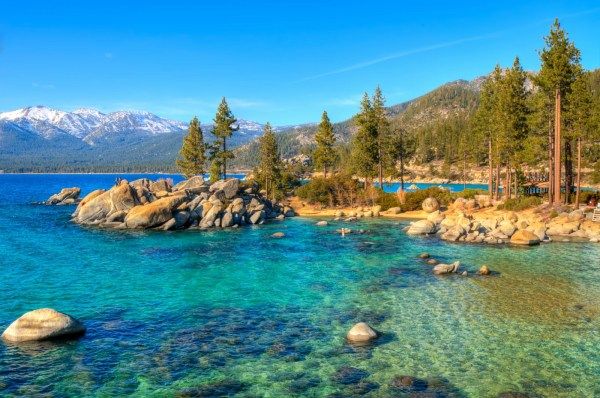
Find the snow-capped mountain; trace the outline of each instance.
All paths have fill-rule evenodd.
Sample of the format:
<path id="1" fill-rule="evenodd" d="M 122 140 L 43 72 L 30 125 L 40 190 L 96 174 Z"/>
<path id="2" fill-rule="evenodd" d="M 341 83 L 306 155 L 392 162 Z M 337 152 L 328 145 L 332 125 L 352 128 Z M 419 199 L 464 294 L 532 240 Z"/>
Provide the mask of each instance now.
<path id="1" fill-rule="evenodd" d="M 111 140 L 118 136 L 126 135 L 138 137 L 142 136 L 176 132 L 185 129 L 186 125 L 181 122 L 161 118 L 148 112 L 121 111 L 105 114 L 93 109 L 79 109 L 72 112 L 61 111 L 42 106 L 34 106 L 13 111 L 0 113 L 0 120 L 7 120 L 26 130 L 33 132 L 46 139 L 51 139 L 66 134 L 81 139 L 88 144 L 93 145 L 104 139 Z"/>
<path id="2" fill-rule="evenodd" d="M 0 170 L 29 171 L 33 170 L 44 171 L 50 166 L 67 165 L 72 170 L 85 169 L 85 165 L 94 164 L 101 165 L 108 170 L 116 165 L 136 165 L 151 164 L 173 164 L 181 144 L 189 123 L 162 118 L 152 113 L 140 111 L 121 111 L 106 113 L 93 109 L 82 108 L 69 112 L 53 109 L 43 106 L 34 106 L 0 113 Z M 241 119 L 236 124 L 239 128 L 233 135 L 228 143 L 229 148 L 235 148 L 255 140 L 262 135 L 264 124 Z M 211 124 L 202 125 L 205 141 L 210 142 L 214 140 Z M 274 127 L 275 132 L 282 130 Z"/>

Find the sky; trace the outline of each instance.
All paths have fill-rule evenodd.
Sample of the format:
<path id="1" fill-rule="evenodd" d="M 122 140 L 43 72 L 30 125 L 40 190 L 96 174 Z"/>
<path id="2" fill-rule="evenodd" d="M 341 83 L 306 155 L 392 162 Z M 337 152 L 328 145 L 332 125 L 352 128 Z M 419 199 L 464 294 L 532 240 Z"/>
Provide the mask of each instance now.
<path id="1" fill-rule="evenodd" d="M 600 68 L 600 1 L 388 1 L 199 1 L 145 2 L 104 0 L 100 2 L 51 1 L 4 2 L 0 14 L 0 112 L 35 105 L 70 111 L 83 106 L 107 112 L 121 110 L 146 110 L 167 118 L 185 121 L 196 115 L 205 123 L 211 120 L 221 97 L 226 96 L 235 117 L 282 126 L 318 121 L 324 109 L 333 121 L 345 120 L 357 112 L 360 98 L 365 91 L 372 92 L 379 84 L 390 106 L 414 98 L 450 81 L 475 78 L 488 73 L 497 64 L 509 67 L 517 54 L 526 70 L 539 70 L 539 50 L 554 18 L 558 18 L 582 54 L 582 63 L 587 69 Z"/>

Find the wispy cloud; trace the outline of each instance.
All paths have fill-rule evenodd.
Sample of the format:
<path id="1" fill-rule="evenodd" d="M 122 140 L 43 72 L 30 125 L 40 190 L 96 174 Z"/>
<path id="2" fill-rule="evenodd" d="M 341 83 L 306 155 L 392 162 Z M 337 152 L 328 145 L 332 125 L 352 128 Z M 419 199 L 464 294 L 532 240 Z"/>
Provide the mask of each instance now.
<path id="1" fill-rule="evenodd" d="M 56 87 L 52 84 L 42 84 L 37 82 L 33 82 L 31 83 L 32 87 L 42 89 L 46 89 L 50 90 L 55 88 Z"/>
<path id="2" fill-rule="evenodd" d="M 359 94 L 350 96 L 346 97 L 338 98 L 333 98 L 326 101 L 324 103 L 325 106 L 340 107 L 344 107 L 355 106 L 359 104 L 362 96 L 362 94 Z"/>
<path id="3" fill-rule="evenodd" d="M 391 60 L 417 54 L 454 46 L 462 44 L 496 37 L 500 32 L 489 34 L 463 38 L 457 40 L 439 43 L 431 45 L 385 55 L 374 59 L 368 60 L 344 67 L 334 70 L 311 76 L 306 77 L 299 80 L 296 82 L 302 82 L 347 72 L 362 69 L 377 64 Z"/>
<path id="4" fill-rule="evenodd" d="M 451 47 L 466 43 L 479 41 L 498 37 L 506 33 L 513 31 L 515 29 L 508 29 L 481 35 L 462 38 L 456 40 L 443 42 L 399 52 L 388 54 L 374 59 L 368 60 L 337 69 L 303 78 L 295 82 L 303 82 L 317 79 L 328 76 L 340 74 L 361 69 L 384 62 L 421 53 L 433 51 L 439 49 Z M 559 16 L 562 19 L 573 18 L 600 12 L 600 7 L 599 7 Z M 543 23 L 547 23 L 549 20 L 541 20 L 528 25 L 533 26 Z"/>

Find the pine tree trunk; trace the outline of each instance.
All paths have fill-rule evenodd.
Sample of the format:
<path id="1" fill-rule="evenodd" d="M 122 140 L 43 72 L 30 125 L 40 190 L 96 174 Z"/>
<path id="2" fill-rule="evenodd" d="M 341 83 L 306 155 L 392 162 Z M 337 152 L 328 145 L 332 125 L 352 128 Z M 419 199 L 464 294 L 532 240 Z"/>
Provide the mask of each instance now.
<path id="1" fill-rule="evenodd" d="M 515 167 L 514 174 L 514 180 L 513 184 L 514 194 L 515 198 L 518 198 L 518 183 L 517 170 Z"/>
<path id="2" fill-rule="evenodd" d="M 493 174 L 492 153 L 492 145 L 491 140 L 492 139 L 488 140 L 488 163 L 489 167 L 488 174 L 488 192 L 490 196 L 490 198 L 492 197 L 493 185 Z"/>
<path id="3" fill-rule="evenodd" d="M 510 189 L 510 168 L 508 164 L 505 167 L 505 181 L 504 190 L 505 190 L 504 194 L 504 198 L 506 199 L 510 199 L 510 194 L 511 196 Z"/>
<path id="4" fill-rule="evenodd" d="M 378 174 L 379 186 L 382 190 L 383 188 L 383 176 L 382 165 L 381 160 L 379 160 L 378 167 Z"/>
<path id="5" fill-rule="evenodd" d="M 555 124 L 554 153 L 554 183 L 555 193 L 553 202 L 556 204 L 561 204 L 561 94 L 559 89 L 556 89 L 555 112 Z"/>
<path id="6" fill-rule="evenodd" d="M 565 141 L 565 152 L 564 156 L 565 160 L 565 203 L 569 204 L 571 200 L 571 189 L 573 185 L 573 158 L 572 143 L 569 139 Z"/>
<path id="7" fill-rule="evenodd" d="M 580 200 L 581 178 L 581 137 L 577 137 L 577 168 L 576 189 L 576 196 L 575 201 L 576 209 L 580 208 L 579 207 Z"/>
<path id="8" fill-rule="evenodd" d="M 499 199 L 499 195 L 500 191 L 499 192 L 500 180 L 500 166 L 499 161 L 496 165 L 496 182 L 494 195 L 494 199 L 497 200 Z"/>
<path id="9" fill-rule="evenodd" d="M 463 157 L 463 191 L 466 190 L 466 154 L 464 154 Z"/>
<path id="10" fill-rule="evenodd" d="M 548 201 L 551 205 L 553 203 L 554 195 L 554 136 L 552 120 L 549 120 L 548 133 Z"/>
<path id="11" fill-rule="evenodd" d="M 226 138 L 223 138 L 223 179 L 226 179 L 226 173 L 227 167 L 226 168 L 227 161 L 226 156 Z"/>

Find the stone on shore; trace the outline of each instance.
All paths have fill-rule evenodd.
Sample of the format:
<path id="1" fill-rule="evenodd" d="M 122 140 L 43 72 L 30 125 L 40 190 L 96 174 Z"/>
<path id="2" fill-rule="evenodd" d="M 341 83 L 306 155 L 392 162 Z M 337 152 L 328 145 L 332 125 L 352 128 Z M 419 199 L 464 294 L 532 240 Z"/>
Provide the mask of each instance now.
<path id="1" fill-rule="evenodd" d="M 31 311 L 26 313 L 12 323 L 2 334 L 2 338 L 11 342 L 18 342 L 35 341 L 77 336 L 85 333 L 85 328 L 81 322 L 69 315 L 54 310 L 49 308 L 44 308 Z"/>
<path id="2" fill-rule="evenodd" d="M 460 265 L 460 261 L 457 261 L 451 264 L 445 264 L 441 263 L 436 265 L 433 267 L 433 271 L 434 275 L 441 275 L 453 273 L 457 273 Z"/>
<path id="3" fill-rule="evenodd" d="M 407 230 L 407 234 L 412 235 L 416 235 L 431 234 L 435 233 L 436 227 L 434 223 L 428 220 L 419 220 L 410 225 L 409 229 Z"/>
<path id="4" fill-rule="evenodd" d="M 346 338 L 349 342 L 354 343 L 366 343 L 371 341 L 377 338 L 378 336 L 377 332 L 373 329 L 365 322 L 359 322 L 352 327 L 347 334 Z"/>
<path id="5" fill-rule="evenodd" d="M 532 232 L 527 230 L 517 230 L 512 236 L 510 240 L 511 244 L 522 245 L 536 245 L 540 243 L 539 237 Z"/>
<path id="6" fill-rule="evenodd" d="M 45 204 L 52 205 L 73 204 L 78 200 L 81 190 L 77 187 L 73 187 L 71 188 L 64 188 L 58 193 L 50 196 L 45 202 Z"/>
<path id="7" fill-rule="evenodd" d="M 430 197 L 425 199 L 422 203 L 422 207 L 425 212 L 430 213 L 434 212 L 440 208 L 440 205 L 437 199 L 432 197 Z"/>
<path id="8" fill-rule="evenodd" d="M 213 183 L 210 187 L 210 192 L 223 191 L 224 195 L 226 199 L 231 199 L 235 197 L 239 189 L 239 179 L 235 178 L 230 179 L 222 180 Z"/>

